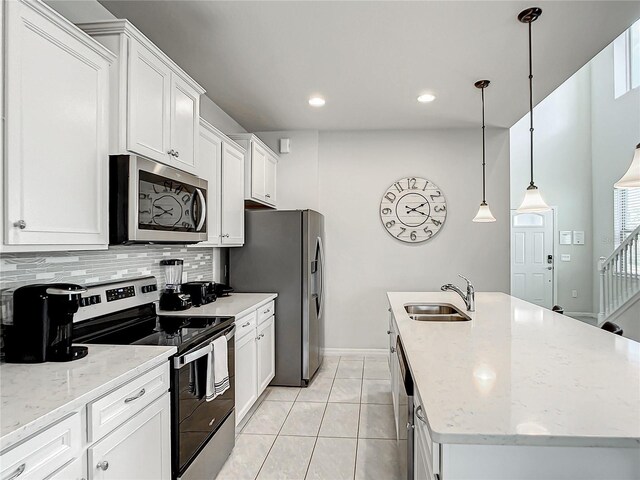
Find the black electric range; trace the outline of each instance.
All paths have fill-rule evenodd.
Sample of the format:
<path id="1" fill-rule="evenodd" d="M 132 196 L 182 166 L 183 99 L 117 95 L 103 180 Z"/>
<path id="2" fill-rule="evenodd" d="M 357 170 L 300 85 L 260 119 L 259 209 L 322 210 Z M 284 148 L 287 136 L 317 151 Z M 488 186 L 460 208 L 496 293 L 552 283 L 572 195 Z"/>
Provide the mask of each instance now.
<path id="1" fill-rule="evenodd" d="M 189 480 L 201 478 L 215 478 L 235 444 L 235 327 L 233 317 L 185 317 L 157 316 L 158 289 L 155 277 L 145 277 L 140 279 L 91 285 L 83 296 L 78 313 L 74 316 L 73 343 L 90 344 L 144 345 L 175 346 L 178 352 L 170 359 L 170 376 L 172 456 L 172 476 L 174 480 Z M 227 341 L 227 361 L 231 388 L 209 402 L 205 399 L 207 360 L 212 341 L 224 335 Z"/>

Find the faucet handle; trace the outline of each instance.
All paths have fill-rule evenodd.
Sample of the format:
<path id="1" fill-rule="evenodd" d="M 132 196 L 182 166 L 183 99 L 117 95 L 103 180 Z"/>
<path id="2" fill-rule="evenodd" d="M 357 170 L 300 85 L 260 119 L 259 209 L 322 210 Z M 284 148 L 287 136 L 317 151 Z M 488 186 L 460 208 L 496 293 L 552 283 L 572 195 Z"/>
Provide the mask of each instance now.
<path id="1" fill-rule="evenodd" d="M 468 290 L 469 289 L 474 289 L 474 287 L 470 280 L 464 276 L 460 274 L 458 274 L 459 277 L 466 281 Z"/>

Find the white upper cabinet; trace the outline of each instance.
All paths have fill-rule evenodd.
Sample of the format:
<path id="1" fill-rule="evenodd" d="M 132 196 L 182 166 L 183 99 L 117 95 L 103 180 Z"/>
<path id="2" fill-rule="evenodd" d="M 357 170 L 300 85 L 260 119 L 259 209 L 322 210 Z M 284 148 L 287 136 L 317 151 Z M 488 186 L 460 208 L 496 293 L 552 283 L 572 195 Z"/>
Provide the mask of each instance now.
<path id="1" fill-rule="evenodd" d="M 199 144 L 198 153 L 198 161 L 196 167 L 197 175 L 208 181 L 207 196 L 207 222 L 208 241 L 197 244 L 199 246 L 207 245 L 214 246 L 220 246 L 221 242 L 221 210 L 222 180 L 221 175 L 223 134 L 216 129 L 207 122 L 201 119 L 200 124 Z"/>
<path id="2" fill-rule="evenodd" d="M 199 134 L 199 99 L 205 90 L 200 86 L 128 21 L 122 20 L 101 22 L 78 24 L 81 28 L 105 46 L 118 54 L 118 62 L 112 69 L 111 77 L 112 99 L 111 103 L 112 127 L 110 154 L 131 152 L 145 156 L 194 174 L 198 156 Z"/>
<path id="3" fill-rule="evenodd" d="M 139 42 L 132 42 L 129 55 L 129 82 L 127 136 L 127 149 L 151 158 L 165 158 L 169 148 L 169 103 L 171 84 L 171 71 L 156 55 Z"/>
<path id="4" fill-rule="evenodd" d="M 221 231 L 222 231 L 221 242 L 222 246 L 242 246 L 244 243 L 244 206 L 245 172 L 244 174 L 245 165 L 244 161 L 245 155 L 245 151 L 233 142 L 223 142 L 222 157 L 222 196 Z"/>
<path id="5" fill-rule="evenodd" d="M 5 10 L 5 103 L 4 107 L 5 131 L 3 226 L 5 251 L 48 250 L 82 248 L 106 248 L 108 242 L 108 172 L 109 66 L 117 60 L 114 55 L 44 4 L 30 0 L 3 2 Z"/>
<path id="6" fill-rule="evenodd" d="M 208 182 L 207 194 L 208 198 L 208 240 L 197 245 L 223 246 L 227 247 L 240 246 L 244 245 L 244 150 L 237 144 L 202 118 L 200 123 L 198 160 L 196 164 L 196 174 Z"/>
<path id="7" fill-rule="evenodd" d="M 279 157 L 256 136 L 252 134 L 234 134 L 229 136 L 246 149 L 245 158 L 245 199 L 249 201 L 271 207 L 276 207 L 276 187 L 277 165 Z"/>
<path id="8" fill-rule="evenodd" d="M 196 156 L 199 133 L 199 100 L 200 94 L 178 76 L 173 73 L 171 85 L 171 123 L 170 145 L 173 152 L 175 166 L 184 170 L 195 173 Z"/>

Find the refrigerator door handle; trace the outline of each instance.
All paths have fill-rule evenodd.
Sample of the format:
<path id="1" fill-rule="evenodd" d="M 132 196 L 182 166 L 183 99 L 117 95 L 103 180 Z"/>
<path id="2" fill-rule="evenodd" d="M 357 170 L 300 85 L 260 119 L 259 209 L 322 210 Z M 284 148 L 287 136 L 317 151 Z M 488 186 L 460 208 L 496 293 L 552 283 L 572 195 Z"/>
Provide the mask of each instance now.
<path id="1" fill-rule="evenodd" d="M 318 255 L 317 262 L 317 267 L 319 271 L 319 275 L 320 283 L 318 291 L 319 302 L 318 313 L 318 319 L 322 317 L 324 302 L 324 285 L 325 281 L 324 254 L 323 245 L 321 237 L 317 237 L 317 242 Z"/>

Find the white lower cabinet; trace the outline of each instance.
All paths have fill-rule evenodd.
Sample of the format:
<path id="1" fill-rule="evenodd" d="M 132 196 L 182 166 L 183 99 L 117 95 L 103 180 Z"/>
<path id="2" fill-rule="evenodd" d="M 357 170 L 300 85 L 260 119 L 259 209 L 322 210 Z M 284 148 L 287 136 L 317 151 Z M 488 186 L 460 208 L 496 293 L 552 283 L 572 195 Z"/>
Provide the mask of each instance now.
<path id="1" fill-rule="evenodd" d="M 235 360 L 236 394 L 236 426 L 240 423 L 260 396 L 265 390 L 275 375 L 275 318 L 273 314 L 265 318 L 263 313 L 268 310 L 274 313 L 274 301 L 259 307 L 251 312 L 236 319 L 236 335 Z"/>
<path id="2" fill-rule="evenodd" d="M 257 327 L 257 335 L 258 385 L 258 391 L 263 392 L 275 376 L 275 318 L 272 316 Z"/>
<path id="3" fill-rule="evenodd" d="M 86 480 L 87 465 L 86 464 L 86 458 L 84 455 L 71 461 L 65 465 L 60 469 L 50 476 L 45 478 L 47 480 Z"/>
<path id="4" fill-rule="evenodd" d="M 168 378 L 170 365 L 166 362 L 95 399 L 90 399 L 88 405 L 44 428 L 20 443 L 0 453 L 0 479 L 63 480 L 171 480 L 171 416 Z M 90 428 L 92 424 L 101 428 Z"/>
<path id="5" fill-rule="evenodd" d="M 258 398 L 257 391 L 258 378 L 257 371 L 257 343 L 254 330 L 243 338 L 238 339 L 235 350 L 235 370 L 236 390 L 235 394 L 236 398 L 236 423 L 238 424 Z"/>
<path id="6" fill-rule="evenodd" d="M 170 414 L 170 395 L 166 392 L 163 396 L 88 449 L 89 480 L 126 480 L 130 479 L 147 480 L 170 479 L 171 473 Z"/>

